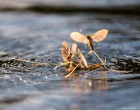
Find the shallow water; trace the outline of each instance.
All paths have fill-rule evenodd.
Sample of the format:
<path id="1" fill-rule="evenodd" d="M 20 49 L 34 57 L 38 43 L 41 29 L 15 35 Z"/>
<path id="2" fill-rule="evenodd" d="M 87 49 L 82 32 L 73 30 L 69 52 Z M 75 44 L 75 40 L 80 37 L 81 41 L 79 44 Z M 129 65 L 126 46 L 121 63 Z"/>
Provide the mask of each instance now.
<path id="1" fill-rule="evenodd" d="M 86 109 L 91 110 L 95 109 L 98 110 L 103 109 L 107 110 L 130 109 L 140 109 L 139 103 L 140 99 L 139 94 L 140 90 L 139 86 L 140 70 L 140 44 L 140 40 L 139 33 L 140 25 L 139 16 L 99 14 L 87 13 L 63 14 L 42 14 L 27 12 L 29 13 L 11 12 L 1 12 L 0 15 L 0 81 L 0 110 L 32 110 L 30 109 L 39 110 L 60 110 L 84 110 Z M 102 28 L 106 28 L 110 31 L 108 37 L 102 42 L 95 45 L 95 49 L 104 60 L 106 56 L 107 64 L 110 68 L 117 69 L 121 71 L 125 71 L 125 73 L 114 71 L 82 71 L 76 72 L 79 76 L 73 79 L 64 79 L 63 77 L 66 73 L 62 67 L 54 71 L 54 66 L 37 66 L 33 64 L 34 62 L 51 63 L 59 63 L 61 60 L 60 49 L 62 41 L 67 41 L 70 43 L 74 42 L 69 38 L 69 34 L 74 31 L 79 31 L 85 34 L 90 34 Z M 87 58 L 90 63 L 98 62 L 94 56 L 91 55 Z M 89 51 L 81 44 L 78 45 L 84 54 Z M 16 60 L 18 58 L 21 60 Z"/>

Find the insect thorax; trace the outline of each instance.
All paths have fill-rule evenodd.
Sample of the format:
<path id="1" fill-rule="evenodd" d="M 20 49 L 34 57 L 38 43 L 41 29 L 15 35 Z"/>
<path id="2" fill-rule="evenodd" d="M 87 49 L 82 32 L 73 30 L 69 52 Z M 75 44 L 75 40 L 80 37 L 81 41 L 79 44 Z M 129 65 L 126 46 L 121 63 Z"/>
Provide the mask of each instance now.
<path id="1" fill-rule="evenodd" d="M 89 45 L 91 50 L 94 50 L 93 45 L 92 41 L 93 43 L 91 36 L 88 35 L 87 38 L 89 41 Z"/>

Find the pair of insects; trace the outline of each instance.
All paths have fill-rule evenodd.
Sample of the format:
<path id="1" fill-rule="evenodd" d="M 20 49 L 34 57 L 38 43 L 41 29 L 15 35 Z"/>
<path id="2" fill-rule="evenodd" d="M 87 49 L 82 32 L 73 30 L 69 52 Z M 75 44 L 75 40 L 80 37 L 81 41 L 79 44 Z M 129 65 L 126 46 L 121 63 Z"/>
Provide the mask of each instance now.
<path id="1" fill-rule="evenodd" d="M 64 62 L 62 65 L 65 65 L 67 70 L 72 72 L 65 77 L 67 77 L 74 71 L 78 68 L 83 69 L 94 69 L 101 66 L 101 64 L 95 65 L 88 65 L 86 60 L 84 56 L 81 52 L 79 48 L 77 53 L 76 54 L 77 49 L 77 45 L 75 44 L 76 43 L 72 44 L 72 48 L 70 49 L 67 42 L 64 41 L 62 44 L 61 55 L 62 53 L 62 58 Z M 70 35 L 70 36 L 73 40 L 77 42 L 81 42 L 85 44 L 88 44 L 89 48 L 90 46 L 90 51 L 89 53 L 93 52 L 98 58 L 104 66 L 107 70 L 107 68 L 101 59 L 95 51 L 94 50 L 92 41 L 97 42 L 101 41 L 106 38 L 107 34 L 108 34 L 108 30 L 104 29 L 103 29 L 101 30 L 100 30 L 90 36 L 85 36 L 82 34 L 78 32 L 72 32 Z M 73 59 L 74 57 L 74 61 Z"/>

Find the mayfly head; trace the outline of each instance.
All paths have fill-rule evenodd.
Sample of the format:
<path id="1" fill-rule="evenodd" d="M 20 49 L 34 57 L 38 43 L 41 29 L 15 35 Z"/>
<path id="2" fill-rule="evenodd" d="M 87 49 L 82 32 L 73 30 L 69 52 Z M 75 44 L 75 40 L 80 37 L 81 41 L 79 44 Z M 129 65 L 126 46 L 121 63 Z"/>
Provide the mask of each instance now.
<path id="1" fill-rule="evenodd" d="M 78 55 L 80 59 L 79 62 L 81 67 L 87 68 L 88 66 L 87 62 L 83 54 L 81 52 L 79 48 L 78 51 Z"/>
<path id="2" fill-rule="evenodd" d="M 70 49 L 67 42 L 65 41 L 62 42 L 61 52 L 62 58 L 64 62 L 69 61 L 72 57 L 73 59 L 75 52 L 76 54 L 77 46 L 75 43 L 73 44 L 72 45 L 71 51 Z"/>

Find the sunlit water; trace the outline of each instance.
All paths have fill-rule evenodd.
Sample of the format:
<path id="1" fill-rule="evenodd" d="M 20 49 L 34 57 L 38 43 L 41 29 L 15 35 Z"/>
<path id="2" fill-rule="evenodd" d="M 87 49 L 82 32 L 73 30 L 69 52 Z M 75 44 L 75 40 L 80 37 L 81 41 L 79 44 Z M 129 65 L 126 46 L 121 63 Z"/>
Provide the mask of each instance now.
<path id="1" fill-rule="evenodd" d="M 108 15 L 102 14 L 91 14 L 93 13 L 85 14 L 80 13 L 72 14 L 47 14 L 25 13 L 2 13 L 1 11 L 0 16 L 0 78 L 0 110 L 40 110 L 85 110 L 85 109 L 92 110 L 94 109 L 99 110 L 103 109 L 106 110 L 120 110 L 132 108 L 140 109 L 139 103 L 140 101 L 139 93 L 140 91 L 139 85 L 140 85 L 139 79 L 140 77 L 139 72 L 140 52 L 139 48 L 140 38 L 139 26 L 140 22 L 139 20 L 139 16 Z M 62 41 L 67 41 L 70 43 L 74 42 L 70 39 L 69 34 L 74 31 L 79 31 L 85 34 L 87 33 L 90 34 L 102 28 L 105 28 L 109 30 L 109 34 L 107 38 L 102 42 L 95 45 L 95 49 L 104 60 L 106 56 L 107 63 L 111 68 L 116 69 L 116 68 L 126 72 L 124 73 L 112 71 L 81 71 L 76 73 L 80 75 L 76 78 L 72 79 L 64 79 L 63 77 L 66 73 L 63 68 L 58 68 L 57 70 L 53 70 L 54 66 L 40 66 L 42 67 L 33 66 L 31 62 L 18 61 L 10 60 L 19 58 L 22 60 L 37 62 L 50 63 L 57 63 L 61 61 L 60 49 Z M 90 63 L 94 63 L 96 57 L 91 55 L 87 58 Z M 84 45 L 78 44 L 84 54 L 88 52 L 88 49 L 85 49 Z M 128 59 L 133 60 L 131 64 Z M 134 63 L 135 64 L 138 69 L 135 69 Z M 130 63 L 130 66 L 126 64 Z M 127 67 L 132 68 L 130 70 Z M 122 66 L 127 66 L 122 68 Z M 128 70 L 132 72 L 128 72 Z"/>

